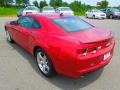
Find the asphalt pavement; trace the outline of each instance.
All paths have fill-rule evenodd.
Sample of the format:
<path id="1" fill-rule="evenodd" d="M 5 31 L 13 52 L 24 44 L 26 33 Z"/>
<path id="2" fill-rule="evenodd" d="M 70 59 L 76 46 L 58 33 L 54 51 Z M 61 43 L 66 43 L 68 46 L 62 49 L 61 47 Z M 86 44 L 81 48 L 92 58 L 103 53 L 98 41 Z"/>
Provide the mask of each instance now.
<path id="1" fill-rule="evenodd" d="M 120 88 L 120 19 L 108 19 L 102 20 L 94 19 L 96 20 L 90 19 L 86 19 L 83 17 L 81 17 L 81 18 L 98 27 L 107 28 L 114 32 L 116 43 L 114 55 L 110 63 L 104 68 L 91 73 L 87 74 L 86 75 L 76 79 L 70 78 L 60 75 L 58 75 L 52 78 L 47 78 L 42 75 L 39 71 L 35 62 L 35 61 L 34 57 L 27 52 L 22 48 L 19 46 L 15 44 L 10 44 L 6 41 L 4 29 L 5 22 L 12 20 L 16 19 L 15 18 L 11 18 L 7 17 L 8 18 L 0 18 L 0 90 L 62 90 L 60 89 L 65 90 L 119 90 Z"/>

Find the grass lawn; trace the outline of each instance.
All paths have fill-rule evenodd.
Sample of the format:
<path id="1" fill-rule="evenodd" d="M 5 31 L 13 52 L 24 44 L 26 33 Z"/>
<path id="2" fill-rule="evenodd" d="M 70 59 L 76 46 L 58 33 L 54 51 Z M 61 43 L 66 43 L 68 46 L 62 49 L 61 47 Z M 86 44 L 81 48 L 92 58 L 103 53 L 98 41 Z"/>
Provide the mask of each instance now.
<path id="1" fill-rule="evenodd" d="M 85 12 L 74 12 L 75 15 L 80 16 L 84 16 L 85 14 Z"/>
<path id="2" fill-rule="evenodd" d="M 16 16 L 17 15 L 17 11 L 21 8 L 13 7 L 0 7 L 0 17 L 9 16 Z"/>
<path id="3" fill-rule="evenodd" d="M 20 7 L 0 7 L 0 17 L 10 17 L 14 16 L 12 17 L 17 16 L 17 11 L 21 9 Z M 75 15 L 80 16 L 84 16 L 84 12 L 83 11 L 81 12 L 74 12 Z"/>

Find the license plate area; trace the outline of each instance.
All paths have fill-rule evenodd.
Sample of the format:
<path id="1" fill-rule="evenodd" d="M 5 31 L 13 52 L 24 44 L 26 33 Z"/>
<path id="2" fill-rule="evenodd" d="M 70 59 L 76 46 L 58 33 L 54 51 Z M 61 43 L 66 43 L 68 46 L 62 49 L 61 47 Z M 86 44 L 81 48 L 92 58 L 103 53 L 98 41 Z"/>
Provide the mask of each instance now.
<path id="1" fill-rule="evenodd" d="M 110 56 L 110 52 L 109 52 L 104 55 L 103 60 L 105 60 L 109 58 Z"/>

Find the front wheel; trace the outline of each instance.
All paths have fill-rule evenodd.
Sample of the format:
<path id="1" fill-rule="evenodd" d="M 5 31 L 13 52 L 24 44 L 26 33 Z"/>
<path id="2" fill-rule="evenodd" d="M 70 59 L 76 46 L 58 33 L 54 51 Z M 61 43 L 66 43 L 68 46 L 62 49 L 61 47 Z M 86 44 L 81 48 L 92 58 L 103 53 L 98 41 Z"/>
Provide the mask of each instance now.
<path id="1" fill-rule="evenodd" d="M 109 19 L 113 19 L 113 15 L 108 16 L 111 18 Z"/>
<path id="2" fill-rule="evenodd" d="M 6 30 L 6 38 L 8 42 L 12 43 L 13 41 L 8 30 Z"/>
<path id="3" fill-rule="evenodd" d="M 39 48 L 39 49 L 36 50 L 36 54 L 35 54 L 37 62 L 38 67 L 42 74 L 47 77 L 51 77 L 51 76 L 55 75 L 55 71 L 52 63 L 50 59 L 46 53 L 45 54 L 45 50 L 44 52 L 43 50 Z"/>
<path id="4" fill-rule="evenodd" d="M 95 19 L 95 15 L 94 14 L 92 18 Z"/>
<path id="5" fill-rule="evenodd" d="M 85 17 L 88 18 L 87 14 L 86 13 Z"/>

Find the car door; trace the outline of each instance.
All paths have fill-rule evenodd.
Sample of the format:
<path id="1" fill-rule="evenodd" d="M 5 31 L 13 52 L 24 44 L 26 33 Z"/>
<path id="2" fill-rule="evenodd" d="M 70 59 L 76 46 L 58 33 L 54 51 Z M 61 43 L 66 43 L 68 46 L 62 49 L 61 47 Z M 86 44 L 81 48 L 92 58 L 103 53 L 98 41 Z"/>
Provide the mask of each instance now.
<path id="1" fill-rule="evenodd" d="M 88 17 L 91 18 L 92 11 L 90 9 L 88 12 Z"/>
<path id="2" fill-rule="evenodd" d="M 29 49 L 29 46 L 30 40 L 32 36 L 32 31 L 37 30 L 41 27 L 40 26 L 38 22 L 38 21 L 33 18 L 26 16 L 23 17 L 18 20 L 18 24 L 19 24 L 21 30 L 17 33 L 19 34 L 17 34 L 19 39 L 18 39 L 21 46 L 22 46 L 27 49 Z"/>
<path id="3" fill-rule="evenodd" d="M 111 10 L 109 9 L 106 10 L 106 15 L 109 16 L 110 16 L 111 12 Z"/>
<path id="4" fill-rule="evenodd" d="M 90 15 L 91 19 L 93 17 L 94 13 L 93 9 L 92 11 L 91 9 Z"/>

